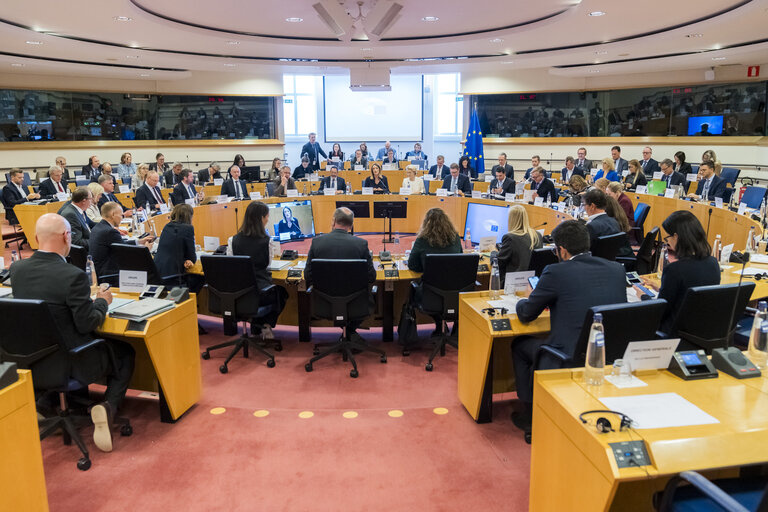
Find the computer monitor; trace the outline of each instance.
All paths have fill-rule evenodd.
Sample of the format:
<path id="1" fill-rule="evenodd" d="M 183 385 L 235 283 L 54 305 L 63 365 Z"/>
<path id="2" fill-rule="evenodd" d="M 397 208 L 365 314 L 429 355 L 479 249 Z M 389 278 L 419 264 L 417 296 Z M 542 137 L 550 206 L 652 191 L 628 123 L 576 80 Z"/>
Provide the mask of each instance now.
<path id="1" fill-rule="evenodd" d="M 353 213 L 355 218 L 370 218 L 370 203 L 367 201 L 336 201 L 336 208 L 340 208 L 345 207 L 350 209 Z"/>
<path id="2" fill-rule="evenodd" d="M 467 206 L 467 211 L 465 221 L 465 237 L 467 230 L 470 230 L 471 243 L 479 243 L 481 238 L 489 236 L 496 236 L 497 243 L 501 243 L 503 235 L 507 232 L 509 209 L 507 205 L 492 205 L 470 202 Z"/>
<path id="3" fill-rule="evenodd" d="M 242 179 L 248 182 L 255 182 L 260 181 L 260 166 L 244 166 L 240 169 L 241 171 L 241 179 Z"/>
<path id="4" fill-rule="evenodd" d="M 272 239 L 277 241 L 284 242 L 298 240 L 315 236 L 315 231 L 311 200 L 297 200 L 268 204 L 269 212 L 269 216 L 268 231 Z"/>
<path id="5" fill-rule="evenodd" d="M 716 115 L 714 116 L 694 116 L 688 118 L 688 136 L 722 135 L 723 125 L 723 115 Z"/>

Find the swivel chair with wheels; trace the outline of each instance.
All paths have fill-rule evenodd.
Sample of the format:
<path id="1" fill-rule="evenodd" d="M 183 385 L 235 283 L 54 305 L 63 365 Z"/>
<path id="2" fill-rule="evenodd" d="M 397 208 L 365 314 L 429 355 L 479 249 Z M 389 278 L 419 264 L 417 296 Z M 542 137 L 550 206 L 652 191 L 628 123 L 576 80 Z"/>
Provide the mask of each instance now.
<path id="1" fill-rule="evenodd" d="M 412 282 L 414 302 L 415 307 L 424 313 L 440 320 L 441 324 L 441 332 L 440 337 L 435 343 L 425 368 L 428 372 L 433 370 L 433 360 L 439 354 L 444 357 L 447 344 L 458 349 L 458 340 L 449 336 L 447 322 L 458 320 L 459 293 L 473 291 L 478 284 L 476 280 L 479 254 L 428 254 L 425 259 L 425 270 L 420 282 Z M 408 355 L 408 350 L 404 349 L 403 354 Z"/>
<path id="2" fill-rule="evenodd" d="M 275 366 L 274 355 L 265 350 L 265 345 L 256 338 L 248 335 L 249 331 L 247 323 L 275 311 L 277 304 L 273 302 L 262 304 L 263 298 L 276 291 L 276 285 L 271 285 L 259 290 L 253 271 L 253 267 L 249 256 L 202 255 L 201 261 L 209 292 L 209 308 L 211 312 L 216 313 L 233 320 L 242 322 L 242 335 L 234 340 L 208 347 L 202 354 L 203 359 L 209 359 L 211 350 L 229 347 L 234 347 L 218 370 L 223 374 L 228 373 L 228 363 L 242 349 L 245 358 L 249 358 L 249 346 L 253 343 L 253 348 L 267 358 L 267 366 L 271 368 Z M 280 340 L 273 340 L 275 351 L 283 350 Z"/>
<path id="3" fill-rule="evenodd" d="M 95 339 L 83 345 L 70 349 L 65 344 L 48 304 L 41 300 L 0 299 L 0 314 L 4 319 L 0 324 L 0 361 L 16 362 L 19 368 L 31 370 L 36 394 L 57 393 L 59 397 L 59 408 L 56 415 L 39 421 L 40 439 L 44 439 L 60 429 L 63 435 L 64 444 L 69 445 L 74 440 L 82 455 L 77 464 L 78 469 L 85 471 L 92 467 L 88 450 L 77 428 L 90 423 L 88 414 L 74 414 L 68 403 L 70 393 L 87 390 L 88 384 L 69 377 L 69 369 L 73 360 L 100 345 L 107 347 L 112 366 L 117 367 L 114 354 L 104 339 Z M 120 432 L 123 437 L 132 435 L 131 423 L 126 418 L 114 417 L 113 424 L 121 426 Z"/>
<path id="4" fill-rule="evenodd" d="M 147 284 L 168 285 L 178 285 L 183 284 L 186 275 L 183 273 L 166 276 L 161 276 L 159 271 L 153 259 L 149 248 L 143 246 L 127 244 L 118 244 L 116 243 L 111 245 L 114 257 L 120 270 L 142 271 L 147 272 Z"/>
<path id="5" fill-rule="evenodd" d="M 694 471 L 685 471 L 669 480 L 663 492 L 654 496 L 655 507 L 660 512 L 688 511 L 737 512 L 762 511 L 768 510 L 768 482 L 764 476 L 726 478 L 710 481 L 704 476 Z M 682 483 L 691 484 L 681 488 Z"/>
<path id="6" fill-rule="evenodd" d="M 341 353 L 344 361 L 349 360 L 353 367 L 349 374 L 353 378 L 357 378 L 359 374 L 353 350 L 364 352 L 373 352 L 380 355 L 380 363 L 387 363 L 387 358 L 384 351 L 370 346 L 361 340 L 351 340 L 350 326 L 358 324 L 372 314 L 374 307 L 374 296 L 378 288 L 374 286 L 369 289 L 368 276 L 368 261 L 360 259 L 312 259 L 312 285 L 307 291 L 311 298 L 313 316 L 333 321 L 334 326 L 342 328 L 342 333 L 338 341 L 322 352 L 315 351 L 315 356 L 305 366 L 306 372 L 311 372 L 315 362 L 335 353 Z M 338 278 L 344 276 L 343 280 Z"/>
<path id="7" fill-rule="evenodd" d="M 535 276 L 540 277 L 545 267 L 551 264 L 558 263 L 558 256 L 552 248 L 541 248 L 539 249 L 534 249 L 531 254 L 531 258 L 529 263 L 528 270 L 531 270 L 535 272 Z"/>
<path id="8" fill-rule="evenodd" d="M 16 247 L 17 253 L 20 253 L 21 249 L 25 244 L 29 245 L 23 230 L 18 230 L 20 224 L 16 216 L 12 205 L 5 201 L 2 193 L 0 193 L 0 203 L 2 204 L 5 211 L 6 219 L 11 227 L 13 228 L 13 233 L 9 235 L 4 235 L 3 239 L 5 242 L 5 247 L 8 248 L 12 242 L 16 242 Z M 11 178 L 7 178 L 8 183 Z M 25 179 L 27 175 L 25 172 Z M 7 177 L 10 175 L 6 174 Z"/>

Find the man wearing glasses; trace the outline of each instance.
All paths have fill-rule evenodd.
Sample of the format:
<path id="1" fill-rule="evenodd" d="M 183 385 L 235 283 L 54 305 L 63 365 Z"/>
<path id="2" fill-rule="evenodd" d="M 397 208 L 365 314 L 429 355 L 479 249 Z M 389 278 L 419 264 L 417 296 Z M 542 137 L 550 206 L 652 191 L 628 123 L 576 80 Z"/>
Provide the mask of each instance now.
<path id="1" fill-rule="evenodd" d="M 652 149 L 647 146 L 642 149 L 642 159 L 640 162 L 642 168 L 645 175 L 650 180 L 655 172 L 659 172 L 661 170 L 658 162 L 652 158 Z"/>

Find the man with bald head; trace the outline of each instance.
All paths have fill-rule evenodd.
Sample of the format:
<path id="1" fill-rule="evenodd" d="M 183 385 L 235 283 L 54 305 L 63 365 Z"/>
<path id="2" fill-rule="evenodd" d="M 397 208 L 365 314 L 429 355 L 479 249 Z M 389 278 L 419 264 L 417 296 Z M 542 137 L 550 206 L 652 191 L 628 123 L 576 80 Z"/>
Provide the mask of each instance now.
<path id="1" fill-rule="evenodd" d="M 36 239 L 40 248 L 27 259 L 14 262 L 10 268 L 13 296 L 17 299 L 46 300 L 68 350 L 93 341 L 93 333 L 103 322 L 113 297 L 108 289 L 97 291 L 95 300 L 91 300 L 91 289 L 86 273 L 65 261 L 71 246 L 71 228 L 69 222 L 58 214 L 49 213 L 40 217 L 36 224 Z M 35 364 L 35 383 L 41 387 L 56 386 L 71 378 L 88 385 L 106 379 L 105 401 L 91 408 L 91 416 L 95 426 L 94 441 L 97 447 L 104 451 L 112 451 L 111 419 L 123 400 L 134 369 L 135 352 L 130 345 L 115 340 L 108 340 L 84 351 L 70 361 L 65 353 L 57 351 Z M 109 356 L 110 350 L 115 354 L 115 366 Z"/>

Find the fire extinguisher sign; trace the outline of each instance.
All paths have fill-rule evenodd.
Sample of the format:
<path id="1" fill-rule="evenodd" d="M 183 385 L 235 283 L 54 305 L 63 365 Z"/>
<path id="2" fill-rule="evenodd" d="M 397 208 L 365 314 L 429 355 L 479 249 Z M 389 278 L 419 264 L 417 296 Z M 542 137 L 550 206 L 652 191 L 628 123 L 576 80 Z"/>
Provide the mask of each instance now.
<path id="1" fill-rule="evenodd" d="M 747 75 L 749 77 L 759 77 L 760 73 L 760 66 L 748 66 L 748 70 Z"/>

